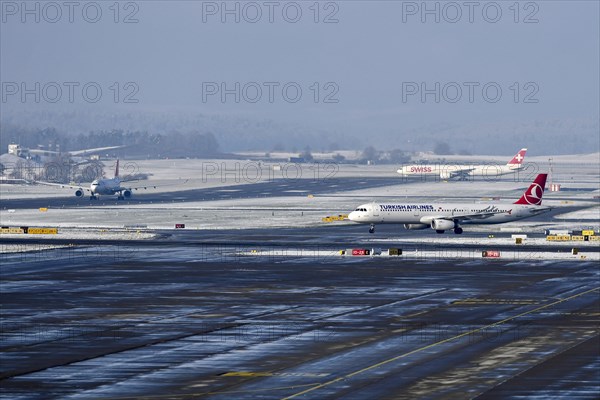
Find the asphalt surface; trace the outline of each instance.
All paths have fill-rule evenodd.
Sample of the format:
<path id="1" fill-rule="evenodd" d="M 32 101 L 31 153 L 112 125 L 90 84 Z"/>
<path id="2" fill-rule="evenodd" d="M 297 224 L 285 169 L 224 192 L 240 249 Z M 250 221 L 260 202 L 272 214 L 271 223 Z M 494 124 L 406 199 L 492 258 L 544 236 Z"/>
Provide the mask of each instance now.
<path id="1" fill-rule="evenodd" d="M 332 257 L 291 250 L 283 256 L 252 254 L 252 245 L 269 250 L 285 244 L 289 249 L 330 250 L 320 240 L 336 245 L 353 237 L 358 244 L 364 235 L 355 226 L 323 229 L 295 230 L 203 232 L 178 232 L 142 247 L 130 242 L 3 255 L 0 297 L 2 305 L 0 393 L 4 398 L 254 398 L 503 398 L 521 396 L 596 398 L 600 385 L 599 325 L 600 305 L 600 271 L 596 263 L 584 261 L 566 262 L 519 260 L 418 260 L 402 258 Z"/>
<path id="2" fill-rule="evenodd" d="M 395 177 L 389 178 L 378 178 L 374 177 L 362 178 L 349 178 L 295 179 L 275 179 L 259 183 L 234 185 L 217 188 L 210 188 L 186 190 L 179 190 L 175 192 L 155 192 L 142 190 L 134 192 L 131 198 L 123 201 L 117 201 L 116 196 L 100 196 L 98 200 L 90 201 L 88 196 L 76 198 L 73 191 L 73 197 L 13 199 L 2 200 L 1 209 L 17 209 L 46 207 L 50 208 L 116 205 L 181 202 L 198 201 L 208 201 L 281 196 L 318 195 L 324 193 L 330 193 L 338 188 L 340 190 L 349 190 L 380 187 L 402 183 L 401 179 Z"/>
<path id="3" fill-rule="evenodd" d="M 459 236 L 451 232 L 439 235 L 429 229 L 414 231 L 407 231 L 396 225 L 378 225 L 376 234 L 369 234 L 367 225 L 356 225 L 338 226 L 332 225 L 314 227 L 279 229 L 191 230 L 147 230 L 158 235 L 156 239 L 113 239 L 91 238 L 80 239 L 76 238 L 56 238 L 52 236 L 24 236 L 8 238 L 0 237 L 0 245 L 27 245 L 96 246 L 104 247 L 109 246 L 139 248 L 162 248 L 166 251 L 173 247 L 186 247 L 209 250 L 213 248 L 230 252 L 256 250 L 266 251 L 275 250 L 295 251 L 300 249 L 310 251 L 337 251 L 350 248 L 380 248 L 399 247 L 418 251 L 445 250 L 460 250 L 480 252 L 486 249 L 536 252 L 549 251 L 570 253 L 573 247 L 578 247 L 572 242 L 556 242 L 550 247 L 546 244 L 532 244 L 516 245 L 510 240 L 512 233 L 494 233 L 494 239 L 510 239 L 505 242 L 486 244 L 487 233 L 469 231 Z M 586 242 L 585 252 L 600 253 L 600 246 L 588 246 Z M 440 243 L 433 240 L 441 237 L 452 238 L 452 242 Z M 478 239 L 483 243 L 465 243 L 462 239 Z M 544 234 L 530 234 L 528 238 L 545 238 Z M 395 242 L 393 238 L 402 239 Z M 9 253 L 4 257 L 11 257 Z"/>

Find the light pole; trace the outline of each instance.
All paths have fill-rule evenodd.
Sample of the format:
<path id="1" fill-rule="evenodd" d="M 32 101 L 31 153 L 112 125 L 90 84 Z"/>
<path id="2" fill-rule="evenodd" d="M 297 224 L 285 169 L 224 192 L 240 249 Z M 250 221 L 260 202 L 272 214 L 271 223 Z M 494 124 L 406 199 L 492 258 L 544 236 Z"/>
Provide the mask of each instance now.
<path id="1" fill-rule="evenodd" d="M 550 188 L 552 187 L 553 173 L 553 158 L 549 158 L 548 160 L 549 164 L 549 179 L 548 188 Z"/>

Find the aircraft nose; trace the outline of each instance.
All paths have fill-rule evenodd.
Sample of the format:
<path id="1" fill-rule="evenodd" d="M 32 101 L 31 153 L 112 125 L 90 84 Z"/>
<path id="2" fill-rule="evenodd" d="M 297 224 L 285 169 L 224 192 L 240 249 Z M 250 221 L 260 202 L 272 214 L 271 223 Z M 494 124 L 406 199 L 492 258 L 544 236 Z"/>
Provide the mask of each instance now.
<path id="1" fill-rule="evenodd" d="M 356 215 L 357 217 L 356 211 L 352 211 L 354 212 L 349 213 L 348 218 L 351 221 L 355 221 L 356 219 Z"/>

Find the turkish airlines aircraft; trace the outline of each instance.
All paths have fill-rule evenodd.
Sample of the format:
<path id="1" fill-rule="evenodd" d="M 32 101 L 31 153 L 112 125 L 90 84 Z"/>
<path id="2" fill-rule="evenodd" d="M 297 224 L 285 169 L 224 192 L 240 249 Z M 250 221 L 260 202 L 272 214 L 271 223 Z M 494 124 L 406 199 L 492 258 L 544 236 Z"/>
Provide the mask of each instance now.
<path id="1" fill-rule="evenodd" d="M 547 174 L 539 174 L 520 199 L 511 204 L 493 203 L 470 203 L 466 204 L 454 203 L 413 203 L 409 204 L 389 203 L 381 204 L 371 203 L 361 205 L 348 215 L 349 220 L 359 223 L 370 224 L 369 232 L 374 233 L 375 224 L 404 224 L 405 229 L 425 229 L 430 227 L 440 234 L 452 229 L 457 234 L 461 234 L 463 230 L 460 225 L 465 224 L 498 224 L 528 218 L 549 211 L 551 207 L 541 207 L 542 200 Z"/>
<path id="2" fill-rule="evenodd" d="M 430 176 L 428 175 L 438 176 L 442 179 L 446 180 L 456 178 L 464 180 L 471 176 L 481 176 L 491 178 L 503 175 L 515 173 L 523 169 L 523 163 L 527 149 L 523 148 L 505 165 L 496 164 L 480 165 L 465 165 L 439 164 L 420 164 L 404 166 L 396 171 L 404 177 L 417 176 Z"/>

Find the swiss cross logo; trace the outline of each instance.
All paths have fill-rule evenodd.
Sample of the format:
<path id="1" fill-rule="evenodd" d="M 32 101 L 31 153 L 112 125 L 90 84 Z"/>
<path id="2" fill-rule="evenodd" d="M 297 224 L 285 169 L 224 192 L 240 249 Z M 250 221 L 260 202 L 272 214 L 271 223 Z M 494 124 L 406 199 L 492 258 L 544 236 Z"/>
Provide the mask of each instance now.
<path id="1" fill-rule="evenodd" d="M 539 184 L 535 183 L 530 186 L 529 190 L 525 193 L 524 197 L 526 202 L 531 205 L 537 205 L 541 204 L 541 198 L 543 193 L 543 189 Z"/>
<path id="2" fill-rule="evenodd" d="M 519 153 L 518 153 L 515 158 L 516 158 L 516 159 L 520 164 L 523 159 L 523 156 Z"/>

